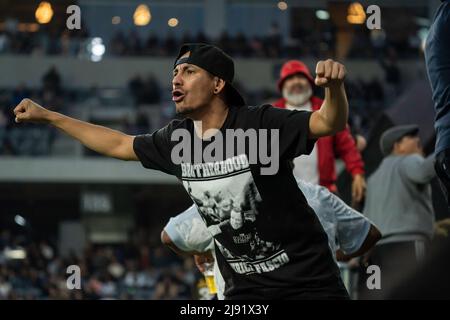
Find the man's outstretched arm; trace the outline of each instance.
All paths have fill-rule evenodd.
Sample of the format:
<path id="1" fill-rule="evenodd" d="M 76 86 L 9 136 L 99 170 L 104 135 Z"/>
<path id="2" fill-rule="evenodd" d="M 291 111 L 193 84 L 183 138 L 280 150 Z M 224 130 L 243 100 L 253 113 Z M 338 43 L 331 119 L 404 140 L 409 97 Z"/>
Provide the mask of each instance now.
<path id="1" fill-rule="evenodd" d="M 88 148 L 107 156 L 123 160 L 138 160 L 133 148 L 134 136 L 127 135 L 118 131 L 72 118 L 59 113 L 48 110 L 29 99 L 24 99 L 14 108 L 15 120 L 17 123 L 26 122 L 31 122 L 46 123 L 54 126 L 79 141 Z"/>
<path id="2" fill-rule="evenodd" d="M 325 98 L 321 107 L 318 111 L 313 112 L 310 119 L 309 128 L 310 138 L 317 138 L 334 134 L 345 129 L 348 118 L 348 103 L 344 86 L 344 81 L 346 74 L 345 66 L 335 61 L 329 59 L 325 61 L 319 61 L 316 67 L 316 73 L 315 84 L 325 88 Z"/>
<path id="3" fill-rule="evenodd" d="M 336 257 L 337 261 L 348 261 L 353 258 L 361 256 L 368 252 L 381 238 L 382 236 L 380 230 L 372 224 L 363 243 L 359 249 L 357 251 L 350 254 L 346 254 L 340 249 L 339 248 L 336 252 Z"/>

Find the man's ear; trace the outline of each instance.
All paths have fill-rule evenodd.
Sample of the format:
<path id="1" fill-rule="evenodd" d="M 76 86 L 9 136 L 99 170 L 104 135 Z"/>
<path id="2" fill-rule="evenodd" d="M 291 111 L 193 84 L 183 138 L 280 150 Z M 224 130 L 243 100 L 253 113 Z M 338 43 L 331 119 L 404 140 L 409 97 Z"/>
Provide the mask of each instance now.
<path id="1" fill-rule="evenodd" d="M 217 94 L 223 92 L 223 91 L 225 87 L 226 82 L 222 79 L 218 77 L 215 77 L 215 82 L 214 93 Z"/>
<path id="2" fill-rule="evenodd" d="M 401 151 L 401 145 L 402 139 L 401 139 L 397 141 L 396 141 L 393 146 L 392 149 L 392 151 L 395 151 L 397 153 Z"/>

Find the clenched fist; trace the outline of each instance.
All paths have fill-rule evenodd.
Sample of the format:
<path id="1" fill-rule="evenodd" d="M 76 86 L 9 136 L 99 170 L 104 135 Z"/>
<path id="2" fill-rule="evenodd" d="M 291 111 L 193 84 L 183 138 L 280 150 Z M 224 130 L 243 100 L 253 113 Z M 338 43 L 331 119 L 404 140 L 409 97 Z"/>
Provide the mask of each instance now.
<path id="1" fill-rule="evenodd" d="M 342 84 L 346 75 L 346 70 L 344 65 L 335 61 L 330 59 L 318 62 L 316 68 L 316 74 L 315 83 L 317 86 L 326 87 L 334 86 L 338 87 Z"/>
<path id="2" fill-rule="evenodd" d="M 51 112 L 33 101 L 29 99 L 23 99 L 14 109 L 13 111 L 15 115 L 15 123 L 28 122 L 32 122 L 45 123 L 49 121 L 49 117 Z"/>

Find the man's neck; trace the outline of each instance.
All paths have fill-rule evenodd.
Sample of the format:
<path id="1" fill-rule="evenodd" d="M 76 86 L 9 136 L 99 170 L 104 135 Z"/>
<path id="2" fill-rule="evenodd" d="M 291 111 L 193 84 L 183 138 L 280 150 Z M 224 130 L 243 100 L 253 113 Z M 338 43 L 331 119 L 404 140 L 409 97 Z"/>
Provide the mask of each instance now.
<path id="1" fill-rule="evenodd" d="M 190 118 L 194 121 L 194 126 L 197 136 L 202 137 L 202 139 L 208 138 L 214 135 L 223 125 L 227 117 L 229 111 L 229 107 L 222 101 L 217 101 L 219 102 L 213 103 L 207 107 L 200 110 L 198 114 Z"/>
<path id="2" fill-rule="evenodd" d="M 418 151 L 406 152 L 396 151 L 394 150 L 391 154 L 391 155 L 396 156 L 404 156 L 415 155 L 419 155 L 424 156 L 422 152 Z"/>

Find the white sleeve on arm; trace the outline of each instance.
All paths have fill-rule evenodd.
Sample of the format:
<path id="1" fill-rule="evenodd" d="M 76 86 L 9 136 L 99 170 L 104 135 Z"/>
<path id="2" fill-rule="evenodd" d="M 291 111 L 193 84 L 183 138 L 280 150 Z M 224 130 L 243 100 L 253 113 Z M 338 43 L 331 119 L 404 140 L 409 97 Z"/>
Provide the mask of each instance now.
<path id="1" fill-rule="evenodd" d="M 337 225 L 337 236 L 339 247 L 346 255 L 352 254 L 359 250 L 367 237 L 372 224 L 371 221 L 361 214 L 347 205 L 344 201 L 337 197 L 336 195 L 332 194 L 331 200 L 333 203 L 333 207 L 336 215 Z"/>
<path id="2" fill-rule="evenodd" d="M 197 206 L 193 205 L 185 211 L 170 219 L 168 223 L 164 228 L 164 230 L 176 247 L 183 251 L 188 252 L 192 251 L 203 252 L 210 250 L 213 246 L 213 239 L 198 211 Z"/>
<path id="3" fill-rule="evenodd" d="M 308 183 L 300 179 L 297 179 L 298 186 L 303 193 L 309 205 L 314 211 L 327 235 L 329 245 L 332 251 L 336 251 L 336 233 L 337 225 L 336 216 L 333 205 L 332 199 L 331 199 L 334 195 L 330 192 L 325 187 L 314 184 Z"/>
<path id="4" fill-rule="evenodd" d="M 310 206 L 313 208 L 329 238 L 330 247 L 335 250 L 337 246 L 330 244 L 334 242 L 334 238 L 336 237 L 340 249 L 347 255 L 351 254 L 359 250 L 367 237 L 372 223 L 364 216 L 347 205 L 344 201 L 324 187 L 307 183 L 297 178 L 298 185 L 304 194 Z"/>

